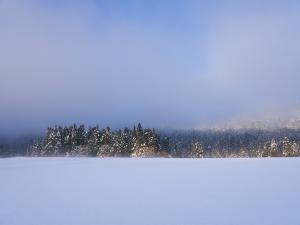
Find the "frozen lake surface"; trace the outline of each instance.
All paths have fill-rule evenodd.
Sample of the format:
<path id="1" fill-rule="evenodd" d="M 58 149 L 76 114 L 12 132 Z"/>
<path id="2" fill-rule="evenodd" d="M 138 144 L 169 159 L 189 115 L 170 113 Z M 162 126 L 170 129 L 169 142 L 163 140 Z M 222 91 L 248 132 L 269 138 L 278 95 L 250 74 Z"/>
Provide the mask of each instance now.
<path id="1" fill-rule="evenodd" d="M 0 225 L 201 225 L 300 225 L 300 158 L 230 159 L 118 159 L 83 158 L 10 158 L 0 160 Z"/>

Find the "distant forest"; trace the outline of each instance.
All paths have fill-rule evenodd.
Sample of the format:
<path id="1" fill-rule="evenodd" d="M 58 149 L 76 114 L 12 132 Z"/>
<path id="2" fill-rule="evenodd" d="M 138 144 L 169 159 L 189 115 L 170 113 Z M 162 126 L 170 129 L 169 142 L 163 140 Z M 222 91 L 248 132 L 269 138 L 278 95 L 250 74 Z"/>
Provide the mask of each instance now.
<path id="1" fill-rule="evenodd" d="M 155 129 L 143 128 L 140 123 L 131 129 L 127 128 L 120 130 L 112 130 L 108 127 L 100 129 L 99 126 L 91 127 L 86 129 L 84 125 L 74 125 L 66 127 L 56 126 L 48 128 L 44 136 L 36 138 L 31 137 L 23 138 L 11 141 L 0 140 L 0 156 L 4 157 L 9 156 L 64 156 L 77 157 L 81 156 L 98 157 L 159 157 L 194 158 L 214 158 L 237 157 L 296 157 L 300 156 L 300 129 L 279 129 L 269 130 L 257 129 L 235 130 L 182 130 L 156 131 Z"/>

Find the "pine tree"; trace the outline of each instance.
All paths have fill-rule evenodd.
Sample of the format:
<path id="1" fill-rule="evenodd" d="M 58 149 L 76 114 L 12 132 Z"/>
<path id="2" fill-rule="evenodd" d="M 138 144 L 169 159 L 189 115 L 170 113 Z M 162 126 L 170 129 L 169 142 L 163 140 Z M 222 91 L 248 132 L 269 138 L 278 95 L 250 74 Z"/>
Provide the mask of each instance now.
<path id="1" fill-rule="evenodd" d="M 195 141 L 192 143 L 191 150 L 191 157 L 196 158 L 203 158 L 204 156 L 204 149 L 201 143 L 197 142 L 199 141 Z"/>
<path id="2" fill-rule="evenodd" d="M 103 130 L 101 140 L 101 144 L 106 145 L 111 145 L 112 143 L 112 137 L 110 131 L 110 127 L 107 127 Z"/>
<path id="3" fill-rule="evenodd" d="M 121 135 L 122 131 L 120 130 L 119 130 L 116 132 L 111 134 L 111 143 L 112 141 L 113 154 L 121 154 L 123 151 L 121 144 Z"/>
<path id="4" fill-rule="evenodd" d="M 53 152 L 54 150 L 53 154 L 55 155 L 57 155 L 61 154 L 63 148 L 62 141 L 62 136 L 58 127 L 56 126 L 53 131 L 54 133 L 54 137 L 55 143 L 53 147 L 54 147 Z"/>
<path id="5" fill-rule="evenodd" d="M 41 156 L 41 152 L 43 147 L 42 141 L 41 140 L 37 140 L 28 148 L 27 153 L 28 156 Z"/>
<path id="6" fill-rule="evenodd" d="M 47 130 L 47 132 L 43 142 L 43 146 L 41 150 L 40 155 L 43 156 L 53 155 L 54 151 L 55 153 L 57 143 L 56 132 L 54 128 L 50 127 Z"/>
<path id="7" fill-rule="evenodd" d="M 74 125 L 70 127 L 70 138 L 71 150 L 75 148 L 76 145 L 77 147 L 77 126 L 75 123 Z"/>
<path id="8" fill-rule="evenodd" d="M 77 146 L 81 146 L 86 144 L 86 133 L 84 125 L 80 125 L 77 130 L 76 137 L 76 144 Z"/>
<path id="9" fill-rule="evenodd" d="M 287 137 L 285 137 L 282 142 L 283 146 L 283 156 L 288 157 L 292 157 L 293 155 L 294 157 L 293 152 L 292 144 Z"/>
<path id="10" fill-rule="evenodd" d="M 163 151 L 170 152 L 170 139 L 167 137 L 163 137 L 165 138 L 162 138 L 160 146 L 161 146 L 161 150 Z"/>
<path id="11" fill-rule="evenodd" d="M 133 138 L 129 129 L 127 128 L 125 128 L 121 135 L 121 141 L 120 139 L 121 143 L 121 148 L 122 148 L 125 155 L 129 155 L 133 152 L 132 151 L 133 146 L 132 139 Z"/>
<path id="12" fill-rule="evenodd" d="M 298 144 L 294 141 L 293 140 L 292 147 L 292 152 L 294 153 L 292 153 L 294 157 L 299 156 L 299 148 Z"/>
<path id="13" fill-rule="evenodd" d="M 88 136 L 87 144 L 88 150 L 89 152 L 86 154 L 91 155 L 96 155 L 99 150 L 101 142 L 101 135 L 98 126 L 89 129 L 88 133 L 87 137 Z"/>
<path id="14" fill-rule="evenodd" d="M 136 132 L 136 139 L 135 148 L 139 148 L 144 147 L 146 146 L 144 138 L 144 131 L 142 127 L 141 123 L 138 123 L 137 129 Z"/>
<path id="15" fill-rule="evenodd" d="M 160 148 L 159 138 L 157 134 L 156 133 L 155 129 L 145 129 L 143 133 L 143 146 L 149 147 L 153 147 L 154 149 L 159 150 Z"/>
<path id="16" fill-rule="evenodd" d="M 265 157 L 276 157 L 280 156 L 280 152 L 278 150 L 278 145 L 275 140 L 274 138 L 270 141 L 268 141 L 264 144 L 262 156 Z"/>

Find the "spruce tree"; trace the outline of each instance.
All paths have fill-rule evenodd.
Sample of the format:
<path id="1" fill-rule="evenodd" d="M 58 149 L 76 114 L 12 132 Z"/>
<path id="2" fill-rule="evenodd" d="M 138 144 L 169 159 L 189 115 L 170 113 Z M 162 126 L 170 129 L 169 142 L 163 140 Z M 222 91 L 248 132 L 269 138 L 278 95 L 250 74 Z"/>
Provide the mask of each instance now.
<path id="1" fill-rule="evenodd" d="M 87 153 L 90 155 L 96 155 L 99 149 L 101 141 L 101 135 L 98 126 L 95 127 L 90 129 L 88 133 L 88 137 L 87 144 L 89 152 Z"/>
<path id="2" fill-rule="evenodd" d="M 283 146 L 283 155 L 287 157 L 292 157 L 293 155 L 292 143 L 291 143 L 287 137 L 285 137 L 282 142 Z"/>
<path id="3" fill-rule="evenodd" d="M 204 156 L 204 149 L 201 143 L 197 142 L 199 141 L 195 141 L 192 143 L 191 150 L 191 157 L 196 158 L 203 158 Z"/>
<path id="4" fill-rule="evenodd" d="M 278 148 L 278 145 L 275 140 L 275 139 L 270 140 L 272 141 L 268 141 L 264 144 L 262 156 L 265 157 L 275 157 L 280 156 L 280 151 L 279 153 L 277 146 Z"/>
<path id="5" fill-rule="evenodd" d="M 110 127 L 105 127 L 107 128 L 103 129 L 101 140 L 101 143 L 104 145 L 111 145 L 112 143 L 112 137 L 110 131 Z"/>

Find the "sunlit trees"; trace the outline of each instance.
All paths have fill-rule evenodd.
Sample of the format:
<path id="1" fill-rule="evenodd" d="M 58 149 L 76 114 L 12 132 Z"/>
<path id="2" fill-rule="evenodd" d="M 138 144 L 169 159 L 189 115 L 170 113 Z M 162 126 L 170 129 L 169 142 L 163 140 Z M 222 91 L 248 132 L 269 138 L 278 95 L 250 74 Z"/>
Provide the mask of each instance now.
<path id="1" fill-rule="evenodd" d="M 190 156 L 194 158 L 203 158 L 204 156 L 204 149 L 201 143 L 197 142 L 199 141 L 194 141 L 193 143 L 192 141 L 191 150 L 191 154 Z"/>
<path id="2" fill-rule="evenodd" d="M 161 151 L 160 144 L 160 140 L 159 136 L 154 129 L 143 129 L 140 123 L 132 130 L 126 128 L 123 130 L 112 131 L 109 127 L 100 130 L 98 126 L 94 127 L 90 127 L 86 132 L 84 125 L 80 125 L 79 127 L 75 124 L 71 126 L 62 128 L 61 126 L 48 127 L 45 137 L 40 140 L 35 141 L 28 150 L 28 155 L 35 156 L 99 156 L 103 157 L 108 156 L 130 156 L 134 153 L 138 152 L 142 155 L 146 154 L 149 155 L 157 154 L 158 151 Z"/>
<path id="3" fill-rule="evenodd" d="M 87 133 L 87 140 L 83 141 L 87 143 L 88 155 L 92 155 L 92 156 L 96 155 L 99 149 L 99 148 L 101 141 L 101 135 L 98 126 L 94 127 L 90 127 Z"/>
<path id="4" fill-rule="evenodd" d="M 268 141 L 265 143 L 262 155 L 264 157 L 276 157 L 281 156 L 280 152 L 278 150 L 278 145 L 275 140 L 275 139 L 270 140 L 272 141 Z"/>
<path id="5" fill-rule="evenodd" d="M 122 130 L 112 130 L 108 127 L 101 129 L 97 126 L 91 127 L 86 131 L 84 125 L 77 126 L 76 124 L 66 127 L 56 126 L 48 128 L 44 137 L 35 141 L 28 149 L 27 155 L 36 156 L 95 156 L 104 157 L 125 156 L 148 157 L 158 156 L 187 157 L 201 158 L 204 157 L 292 157 L 300 155 L 299 147 L 300 139 L 300 132 L 296 130 L 283 130 L 267 131 L 257 130 L 237 131 L 183 131 L 170 133 L 158 132 L 154 129 L 143 128 L 140 123 L 132 129 L 126 128 Z"/>
<path id="6" fill-rule="evenodd" d="M 286 137 L 285 137 L 282 142 L 283 146 L 283 152 L 282 150 L 283 156 L 288 157 L 295 157 L 299 155 L 299 148 L 296 142 L 294 140 L 293 142 L 291 141 Z"/>

